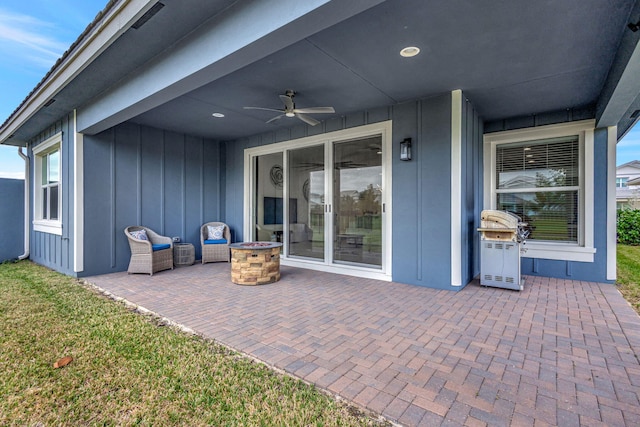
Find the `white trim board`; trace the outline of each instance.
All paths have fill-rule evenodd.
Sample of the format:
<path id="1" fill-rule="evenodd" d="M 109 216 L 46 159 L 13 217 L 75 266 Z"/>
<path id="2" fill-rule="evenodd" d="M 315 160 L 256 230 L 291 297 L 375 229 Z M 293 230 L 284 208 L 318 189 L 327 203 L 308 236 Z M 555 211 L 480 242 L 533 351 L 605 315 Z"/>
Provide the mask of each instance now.
<path id="1" fill-rule="evenodd" d="M 617 126 L 612 126 L 607 128 L 607 267 L 606 276 L 607 280 L 617 280 L 616 266 L 617 262 L 616 221 L 616 155 L 617 133 Z"/>
<path id="2" fill-rule="evenodd" d="M 74 150 L 73 159 L 74 163 L 73 167 L 74 183 L 73 206 L 74 213 L 73 220 L 73 249 L 74 253 L 73 258 L 74 272 L 80 272 L 84 271 L 84 185 L 83 187 L 84 177 L 83 146 L 83 134 L 77 132 L 77 128 L 76 111 L 74 110 L 73 115 L 74 137 Z"/>
<path id="3" fill-rule="evenodd" d="M 462 286 L 462 197 L 462 110 L 463 102 L 461 90 L 453 90 L 451 94 L 452 107 L 451 108 L 451 286 Z"/>
<path id="4" fill-rule="evenodd" d="M 33 230 L 35 231 L 62 236 L 62 223 L 60 219 L 56 220 L 49 220 L 41 219 L 42 213 L 42 192 L 41 187 L 42 155 L 44 155 L 50 150 L 55 147 L 59 149 L 59 168 L 60 172 L 64 169 L 63 160 L 62 132 L 58 132 L 33 148 L 32 152 L 34 156 L 34 170 L 33 193 L 34 198 L 33 211 Z M 59 192 L 58 196 L 61 204 L 63 197 L 63 174 L 60 173 L 59 180 Z"/>

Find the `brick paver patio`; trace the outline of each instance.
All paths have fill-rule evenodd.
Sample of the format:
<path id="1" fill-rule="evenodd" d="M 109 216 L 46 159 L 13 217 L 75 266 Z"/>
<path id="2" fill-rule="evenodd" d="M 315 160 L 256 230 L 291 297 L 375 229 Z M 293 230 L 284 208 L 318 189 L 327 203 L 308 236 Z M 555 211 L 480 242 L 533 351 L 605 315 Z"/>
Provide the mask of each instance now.
<path id="1" fill-rule="evenodd" d="M 91 277 L 86 280 L 113 294 L 323 388 L 402 425 L 529 426 L 640 426 L 640 319 L 612 285 L 529 277 L 523 292 L 481 287 L 474 282 L 457 293 L 286 267 L 282 267 L 282 281 L 258 287 L 237 286 L 230 282 L 230 264 L 220 263 L 184 267 L 150 276 L 120 273 Z"/>

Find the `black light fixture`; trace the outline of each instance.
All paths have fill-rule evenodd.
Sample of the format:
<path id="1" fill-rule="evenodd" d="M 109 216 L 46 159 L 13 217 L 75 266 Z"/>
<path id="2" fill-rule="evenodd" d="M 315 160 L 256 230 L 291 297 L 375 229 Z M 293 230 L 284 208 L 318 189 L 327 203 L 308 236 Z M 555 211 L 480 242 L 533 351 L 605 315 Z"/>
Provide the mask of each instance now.
<path id="1" fill-rule="evenodd" d="M 411 138 L 405 138 L 400 144 L 400 160 L 404 161 L 408 161 L 412 159 L 411 148 Z"/>
<path id="2" fill-rule="evenodd" d="M 639 21 L 635 23 L 630 23 L 627 25 L 629 29 L 633 32 L 637 32 L 640 28 L 640 21 Z"/>

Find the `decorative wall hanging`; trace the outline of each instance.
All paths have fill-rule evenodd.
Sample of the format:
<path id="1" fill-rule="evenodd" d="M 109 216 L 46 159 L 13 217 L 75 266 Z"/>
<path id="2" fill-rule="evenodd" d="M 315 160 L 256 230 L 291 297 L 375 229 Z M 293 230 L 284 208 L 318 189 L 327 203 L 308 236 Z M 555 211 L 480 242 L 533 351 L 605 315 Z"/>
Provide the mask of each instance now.
<path id="1" fill-rule="evenodd" d="M 270 173 L 270 178 L 274 186 L 278 188 L 282 188 L 283 184 L 283 174 L 282 167 L 279 165 L 275 165 L 271 168 Z"/>
<path id="2" fill-rule="evenodd" d="M 306 179 L 303 184 L 302 188 L 303 196 L 307 202 L 308 200 L 309 202 L 309 191 L 310 191 L 309 187 L 310 183 L 309 184 L 309 179 Z"/>

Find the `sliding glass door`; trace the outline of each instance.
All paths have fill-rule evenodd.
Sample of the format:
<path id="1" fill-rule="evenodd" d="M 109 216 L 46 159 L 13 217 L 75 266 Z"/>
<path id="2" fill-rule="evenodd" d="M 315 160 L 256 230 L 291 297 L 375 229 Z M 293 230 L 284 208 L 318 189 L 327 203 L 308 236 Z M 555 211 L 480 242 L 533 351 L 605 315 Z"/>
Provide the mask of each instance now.
<path id="1" fill-rule="evenodd" d="M 296 257 L 304 257 L 322 260 L 325 258 L 325 156 L 323 144 L 310 147 L 288 150 L 288 171 L 287 175 L 289 203 L 296 208 L 296 215 L 288 225 L 288 255 Z"/>
<path id="2" fill-rule="evenodd" d="M 286 263 L 328 271 L 358 271 L 369 277 L 390 278 L 390 225 L 385 200 L 390 197 L 388 190 L 390 169 L 390 127 L 369 125 L 376 130 L 368 133 L 351 130 L 338 132 L 335 138 L 323 135 L 248 149 L 245 160 L 252 166 L 247 170 L 250 186 L 246 188 L 250 195 L 246 200 L 251 204 L 251 216 L 248 231 L 253 240 L 283 242 L 282 260 Z"/>
<path id="3" fill-rule="evenodd" d="M 382 142 L 380 136 L 362 139 L 345 142 L 334 142 L 333 147 L 333 209 L 334 215 L 333 244 L 333 260 L 337 263 L 363 264 L 378 267 L 382 266 L 382 193 L 383 189 L 382 174 Z"/>
<path id="4" fill-rule="evenodd" d="M 255 157 L 254 181 L 253 226 L 253 240 L 260 241 L 268 241 L 283 242 L 284 218 L 284 204 L 283 200 L 284 188 L 284 174 L 282 168 L 283 153 L 272 153 Z"/>

